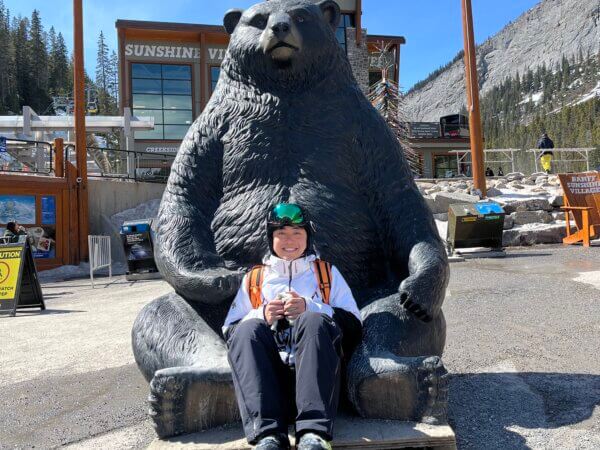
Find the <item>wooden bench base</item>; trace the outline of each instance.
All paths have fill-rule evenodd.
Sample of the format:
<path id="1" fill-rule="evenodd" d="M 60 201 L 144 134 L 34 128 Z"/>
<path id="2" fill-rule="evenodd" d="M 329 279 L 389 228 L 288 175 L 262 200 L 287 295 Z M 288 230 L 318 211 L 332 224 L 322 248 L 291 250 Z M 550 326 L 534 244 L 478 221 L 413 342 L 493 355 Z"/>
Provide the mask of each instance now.
<path id="1" fill-rule="evenodd" d="M 386 449 L 420 448 L 426 447 L 438 450 L 456 450 L 455 434 L 449 425 L 437 426 L 420 423 L 376 420 L 369 420 L 357 418 L 343 417 L 336 420 L 333 448 L 339 450 L 372 449 L 382 450 Z M 175 449 L 196 450 L 247 450 L 252 448 L 244 439 L 241 425 L 237 425 L 188 435 L 180 436 L 164 440 L 156 440 L 149 446 L 149 450 L 171 450 Z M 290 436 L 293 444 L 293 436 Z"/>

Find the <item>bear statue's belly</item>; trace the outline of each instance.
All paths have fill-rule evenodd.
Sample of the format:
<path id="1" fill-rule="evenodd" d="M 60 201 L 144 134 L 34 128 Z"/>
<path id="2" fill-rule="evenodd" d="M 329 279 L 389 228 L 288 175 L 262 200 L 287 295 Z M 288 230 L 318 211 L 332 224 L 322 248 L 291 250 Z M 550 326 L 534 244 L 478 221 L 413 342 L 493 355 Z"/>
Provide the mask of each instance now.
<path id="1" fill-rule="evenodd" d="M 385 263 L 379 235 L 369 208 L 369 203 L 354 146 L 355 140 L 341 119 L 332 124 L 331 115 L 312 113 L 287 118 L 284 112 L 277 111 L 260 121 L 230 125 L 231 132 L 224 140 L 224 158 L 223 197 L 212 224 L 217 252 L 232 266 L 248 266 L 260 262 L 267 250 L 265 219 L 269 207 L 278 202 L 295 202 L 305 207 L 316 226 L 315 242 L 322 257 L 337 265 L 352 286 L 372 284 L 384 271 Z"/>

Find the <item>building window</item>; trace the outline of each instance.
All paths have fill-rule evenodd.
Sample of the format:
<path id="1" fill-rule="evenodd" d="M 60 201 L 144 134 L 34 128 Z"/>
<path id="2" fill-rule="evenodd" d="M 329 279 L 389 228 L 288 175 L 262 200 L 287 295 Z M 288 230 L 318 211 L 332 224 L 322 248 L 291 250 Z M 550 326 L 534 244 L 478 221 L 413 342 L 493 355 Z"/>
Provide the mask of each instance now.
<path id="1" fill-rule="evenodd" d="M 455 156 L 449 155 L 434 155 L 434 178 L 452 178 L 458 176 L 458 164 Z"/>
<path id="2" fill-rule="evenodd" d="M 220 67 L 218 66 L 214 66 L 210 68 L 210 79 L 211 87 L 210 94 L 211 94 L 215 91 L 216 87 L 220 74 Z"/>
<path id="3" fill-rule="evenodd" d="M 346 28 L 351 27 L 355 27 L 355 18 L 354 14 L 347 14 L 343 13 L 341 18 L 340 23 L 336 31 L 336 37 L 340 45 L 347 51 L 346 32 Z"/>
<path id="4" fill-rule="evenodd" d="M 147 64 L 135 63 L 132 66 L 132 96 L 133 114 L 142 117 L 153 117 L 155 124 L 154 130 L 136 132 L 136 139 L 175 140 L 182 140 L 193 121 L 192 94 L 192 84 L 191 67 L 186 65 Z"/>

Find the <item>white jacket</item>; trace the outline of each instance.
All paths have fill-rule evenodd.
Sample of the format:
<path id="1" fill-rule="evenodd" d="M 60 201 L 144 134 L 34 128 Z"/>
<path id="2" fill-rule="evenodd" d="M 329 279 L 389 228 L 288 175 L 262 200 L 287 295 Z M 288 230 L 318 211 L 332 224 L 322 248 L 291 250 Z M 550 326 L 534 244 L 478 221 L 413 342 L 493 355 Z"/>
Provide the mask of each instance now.
<path id="1" fill-rule="evenodd" d="M 274 256 L 265 257 L 263 262 L 265 267 L 261 292 L 263 299 L 263 305 L 257 309 L 253 309 L 247 289 L 247 274 L 244 278 L 236 296 L 232 303 L 223 327 L 224 334 L 230 325 L 239 321 L 244 321 L 255 318 L 264 319 L 264 305 L 270 302 L 280 293 L 293 290 L 306 300 L 307 311 L 323 313 L 330 317 L 334 316 L 332 307 L 341 308 L 353 314 L 362 321 L 356 302 L 349 287 L 340 272 L 333 265 L 331 271 L 331 288 L 329 305 L 325 304 L 322 299 L 314 268 L 315 255 L 311 255 L 289 262 Z"/>

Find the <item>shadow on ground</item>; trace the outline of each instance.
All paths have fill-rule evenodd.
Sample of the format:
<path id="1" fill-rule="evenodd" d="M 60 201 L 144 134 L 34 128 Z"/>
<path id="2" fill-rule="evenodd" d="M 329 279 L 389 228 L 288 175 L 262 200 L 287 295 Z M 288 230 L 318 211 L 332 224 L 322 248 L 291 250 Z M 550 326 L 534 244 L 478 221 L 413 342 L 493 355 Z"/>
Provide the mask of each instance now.
<path id="1" fill-rule="evenodd" d="M 580 423 L 591 417 L 595 407 L 600 405 L 600 375 L 545 373 L 512 373 L 488 373 L 452 374 L 450 383 L 449 420 L 455 431 L 459 449 L 529 449 L 524 437 L 510 427 L 549 430 Z"/>
<path id="2" fill-rule="evenodd" d="M 524 258 L 539 257 L 552 256 L 552 254 L 550 253 L 537 252 L 519 253 L 513 252 L 515 253 L 507 253 L 505 257 L 505 258 L 509 259 L 518 258 Z"/>

